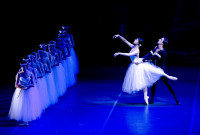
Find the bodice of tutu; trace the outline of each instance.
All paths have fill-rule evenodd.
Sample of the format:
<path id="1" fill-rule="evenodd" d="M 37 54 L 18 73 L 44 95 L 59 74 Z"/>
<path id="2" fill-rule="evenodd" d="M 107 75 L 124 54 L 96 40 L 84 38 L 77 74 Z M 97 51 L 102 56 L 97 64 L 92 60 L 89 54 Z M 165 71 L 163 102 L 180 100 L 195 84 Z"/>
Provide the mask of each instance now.
<path id="1" fill-rule="evenodd" d="M 37 66 L 35 62 L 31 62 L 30 65 L 32 68 L 37 68 Z"/>
<path id="2" fill-rule="evenodd" d="M 63 39 L 65 44 L 70 45 L 72 45 L 72 43 L 69 35 L 65 35 L 67 36 Z"/>
<path id="3" fill-rule="evenodd" d="M 138 56 L 136 55 L 132 55 L 134 56 L 130 56 L 130 58 L 132 62 L 138 58 Z"/>
<path id="4" fill-rule="evenodd" d="M 41 76 L 38 70 L 38 67 L 37 66 L 33 68 L 34 71 L 38 78 L 39 75 L 40 76 Z"/>
<path id="5" fill-rule="evenodd" d="M 41 60 L 43 64 L 48 62 L 49 60 L 49 58 L 46 53 L 45 55 L 41 56 Z"/>
<path id="6" fill-rule="evenodd" d="M 130 58 L 132 62 L 136 61 L 139 57 L 139 50 L 133 50 L 133 49 L 128 53 L 132 53 L 136 52 L 136 54 L 135 55 L 131 55 Z"/>
<path id="7" fill-rule="evenodd" d="M 25 87 L 30 85 L 31 81 L 31 77 L 30 76 L 26 77 L 24 77 L 20 76 L 19 79 L 19 84 L 23 85 L 21 86 L 25 86 Z"/>

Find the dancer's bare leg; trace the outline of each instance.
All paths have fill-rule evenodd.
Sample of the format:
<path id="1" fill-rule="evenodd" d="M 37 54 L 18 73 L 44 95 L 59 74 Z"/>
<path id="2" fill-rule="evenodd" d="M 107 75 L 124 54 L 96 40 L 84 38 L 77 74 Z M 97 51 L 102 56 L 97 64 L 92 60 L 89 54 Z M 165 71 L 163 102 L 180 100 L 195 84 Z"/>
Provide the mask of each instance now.
<path id="1" fill-rule="evenodd" d="M 148 90 L 146 86 L 143 90 L 145 103 L 148 105 L 149 104 L 148 101 L 149 97 L 147 95 L 147 90 Z"/>

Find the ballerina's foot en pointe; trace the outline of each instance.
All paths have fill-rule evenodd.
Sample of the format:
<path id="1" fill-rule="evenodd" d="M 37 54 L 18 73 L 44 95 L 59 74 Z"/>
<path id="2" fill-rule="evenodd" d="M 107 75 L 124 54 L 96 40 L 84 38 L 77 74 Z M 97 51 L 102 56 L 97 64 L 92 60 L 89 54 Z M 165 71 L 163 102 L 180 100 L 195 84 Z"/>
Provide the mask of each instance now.
<path id="1" fill-rule="evenodd" d="M 149 96 L 145 96 L 144 99 L 144 100 L 147 106 L 149 103 L 148 102 Z"/>
<path id="2" fill-rule="evenodd" d="M 167 76 L 167 78 L 174 81 L 178 80 L 178 78 L 173 76 Z"/>

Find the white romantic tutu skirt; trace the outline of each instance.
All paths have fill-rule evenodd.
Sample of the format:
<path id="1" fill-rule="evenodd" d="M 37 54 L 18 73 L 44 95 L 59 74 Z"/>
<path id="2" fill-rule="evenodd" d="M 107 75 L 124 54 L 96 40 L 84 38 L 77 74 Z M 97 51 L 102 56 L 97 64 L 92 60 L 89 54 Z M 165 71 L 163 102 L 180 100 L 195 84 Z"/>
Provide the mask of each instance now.
<path id="1" fill-rule="evenodd" d="M 40 99 L 37 87 L 31 87 L 31 88 L 24 90 L 19 89 L 21 88 L 16 88 L 12 98 L 11 104 L 8 116 L 11 120 L 12 119 L 19 121 L 28 122 L 36 119 L 41 116 L 42 111 L 42 107 L 40 103 Z"/>
<path id="2" fill-rule="evenodd" d="M 64 59 L 62 62 L 62 66 L 64 67 L 64 72 L 66 81 L 67 87 L 70 87 L 74 85 L 77 81 L 77 80 L 76 76 L 74 72 L 74 68 L 72 63 L 72 59 L 69 57 L 67 57 L 65 61 Z"/>
<path id="3" fill-rule="evenodd" d="M 79 61 L 76 53 L 74 49 L 75 48 L 71 48 L 71 56 L 70 57 L 72 62 L 74 73 L 77 74 L 79 73 Z"/>
<path id="4" fill-rule="evenodd" d="M 58 102 L 58 99 L 59 95 L 56 89 L 54 77 L 53 72 L 49 73 L 48 73 L 44 76 L 47 86 L 48 93 L 50 101 L 50 105 L 51 103 L 52 105 Z"/>
<path id="5" fill-rule="evenodd" d="M 60 66 L 56 66 L 52 68 L 52 72 L 54 75 L 54 80 L 56 89 L 58 93 L 58 96 L 60 96 L 64 95 L 67 90 L 67 84 L 66 80 L 65 71 L 63 66 L 60 62 L 59 65 Z"/>
<path id="6" fill-rule="evenodd" d="M 152 86 L 156 81 L 160 79 L 160 77 L 164 76 L 165 73 L 164 72 L 162 69 L 154 65 L 149 63 L 150 62 L 145 62 L 137 65 L 132 63 L 131 63 L 128 68 L 125 75 L 124 81 L 122 86 L 122 90 L 130 94 L 137 92 L 143 89 L 143 88 Z"/>
<path id="7" fill-rule="evenodd" d="M 45 110 L 48 106 L 49 108 L 51 101 L 50 103 L 50 98 L 48 92 L 47 85 L 46 81 L 44 77 L 40 78 L 38 78 L 37 81 L 37 85 L 40 97 L 41 105 L 42 105 L 42 109 Z"/>

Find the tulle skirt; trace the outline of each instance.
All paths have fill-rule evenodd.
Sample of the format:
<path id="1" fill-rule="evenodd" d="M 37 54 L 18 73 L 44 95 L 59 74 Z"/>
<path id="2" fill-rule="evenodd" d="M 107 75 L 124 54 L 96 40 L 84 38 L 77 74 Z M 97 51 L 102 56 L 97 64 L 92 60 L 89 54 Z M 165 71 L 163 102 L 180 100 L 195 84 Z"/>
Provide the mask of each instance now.
<path id="1" fill-rule="evenodd" d="M 129 94 L 137 92 L 143 89 L 143 88 L 152 86 L 156 81 L 160 79 L 160 77 L 164 76 L 165 73 L 164 72 L 162 69 L 154 65 L 149 63 L 150 62 L 145 62 L 137 65 L 132 63 L 131 63 L 128 68 L 125 75 L 124 81 L 122 86 L 122 90 L 125 92 L 129 93 Z"/>
<path id="2" fill-rule="evenodd" d="M 62 64 L 64 68 L 64 72 L 66 79 L 67 87 L 70 87 L 74 85 L 77 81 L 76 74 L 74 72 L 74 67 L 72 63 L 72 61 L 70 57 L 67 57 L 65 61 L 64 59 L 62 62 Z"/>
<path id="3" fill-rule="evenodd" d="M 79 73 L 79 63 L 77 55 L 74 49 L 75 48 L 71 48 L 71 56 L 68 58 L 71 58 L 71 62 L 73 67 L 74 73 L 77 74 Z"/>
<path id="4" fill-rule="evenodd" d="M 37 85 L 39 92 L 40 99 L 42 107 L 43 110 L 50 106 L 50 100 L 47 87 L 47 84 L 43 76 L 42 78 L 38 78 L 37 81 Z"/>
<path id="5" fill-rule="evenodd" d="M 58 93 L 56 89 L 54 78 L 53 72 L 49 73 L 47 73 L 44 77 L 46 81 L 48 92 L 49 97 L 50 101 L 50 104 L 54 104 L 57 103 L 59 94 Z"/>
<path id="6" fill-rule="evenodd" d="M 28 122 L 36 119 L 39 118 L 42 112 L 42 107 L 40 103 L 40 100 L 38 91 L 37 87 L 32 87 L 30 88 L 25 90 L 19 89 L 21 88 L 16 88 L 12 98 L 11 104 L 8 116 L 11 120 L 12 119 L 19 121 Z"/>
<path id="7" fill-rule="evenodd" d="M 56 89 L 58 93 L 58 96 L 60 96 L 64 95 L 67 89 L 67 84 L 66 80 L 65 71 L 63 66 L 60 62 L 59 66 L 57 66 L 53 67 L 52 72 L 54 75 L 54 80 Z"/>

